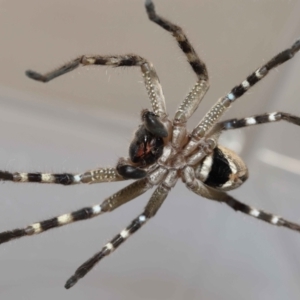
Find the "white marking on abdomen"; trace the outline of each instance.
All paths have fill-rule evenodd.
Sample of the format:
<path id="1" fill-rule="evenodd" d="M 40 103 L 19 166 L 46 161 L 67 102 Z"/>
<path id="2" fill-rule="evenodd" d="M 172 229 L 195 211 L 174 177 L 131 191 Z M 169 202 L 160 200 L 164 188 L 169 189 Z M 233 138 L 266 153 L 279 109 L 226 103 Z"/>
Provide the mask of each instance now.
<path id="1" fill-rule="evenodd" d="M 230 167 L 230 169 L 232 172 L 232 174 L 236 174 L 237 172 L 237 167 L 235 163 L 231 159 L 226 156 L 227 159 Z"/>
<path id="2" fill-rule="evenodd" d="M 211 170 L 212 165 L 213 161 L 213 159 L 212 155 L 208 155 L 204 160 L 202 164 L 201 169 L 199 173 L 201 181 L 203 181 L 204 182 L 207 178 Z"/>
<path id="3" fill-rule="evenodd" d="M 220 188 L 223 189 L 230 187 L 233 185 L 233 181 L 231 180 L 229 180 L 223 184 Z"/>

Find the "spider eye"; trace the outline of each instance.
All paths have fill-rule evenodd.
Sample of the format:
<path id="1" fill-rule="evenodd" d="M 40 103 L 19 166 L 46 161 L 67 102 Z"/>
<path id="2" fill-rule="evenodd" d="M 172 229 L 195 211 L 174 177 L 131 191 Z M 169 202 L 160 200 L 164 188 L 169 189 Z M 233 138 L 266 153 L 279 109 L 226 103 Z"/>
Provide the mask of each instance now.
<path id="1" fill-rule="evenodd" d="M 130 145 L 129 151 L 129 155 L 132 162 L 141 164 L 145 166 L 152 164 L 157 161 L 157 160 L 162 154 L 164 145 L 163 138 L 155 136 L 147 130 L 146 130 L 144 126 L 141 126 L 136 133 L 134 139 Z"/>

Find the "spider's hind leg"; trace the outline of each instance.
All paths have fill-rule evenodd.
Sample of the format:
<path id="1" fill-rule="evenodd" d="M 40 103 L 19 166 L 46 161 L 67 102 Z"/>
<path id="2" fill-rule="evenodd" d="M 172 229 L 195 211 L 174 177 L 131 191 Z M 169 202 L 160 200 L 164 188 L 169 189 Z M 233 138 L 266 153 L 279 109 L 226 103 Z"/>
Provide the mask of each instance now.
<path id="1" fill-rule="evenodd" d="M 231 196 L 226 194 L 226 198 L 222 201 L 225 203 L 229 206 L 236 211 L 239 211 L 243 213 L 264 221 L 273 225 L 282 226 L 292 230 L 299 231 L 300 233 L 300 225 L 289 221 L 279 216 L 268 213 L 250 206 L 243 203 L 237 200 Z"/>
<path id="2" fill-rule="evenodd" d="M 230 195 L 224 192 L 218 191 L 207 186 L 195 178 L 187 187 L 196 194 L 211 200 L 215 200 L 221 203 L 224 203 L 236 211 L 238 211 L 266 222 L 272 225 L 281 226 L 286 227 L 286 228 L 300 232 L 300 225 L 289 221 L 281 217 L 258 209 L 243 203 L 237 200 Z"/>

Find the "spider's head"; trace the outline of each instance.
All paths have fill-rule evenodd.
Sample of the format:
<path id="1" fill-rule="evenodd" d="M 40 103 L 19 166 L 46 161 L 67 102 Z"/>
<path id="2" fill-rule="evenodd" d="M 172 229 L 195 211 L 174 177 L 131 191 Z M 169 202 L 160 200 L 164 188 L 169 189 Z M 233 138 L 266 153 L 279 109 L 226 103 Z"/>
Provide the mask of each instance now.
<path id="1" fill-rule="evenodd" d="M 130 145 L 129 150 L 129 159 L 120 159 L 116 168 L 119 174 L 125 178 L 130 179 L 139 179 L 143 178 L 147 176 L 147 172 L 144 168 L 153 164 L 159 159 L 162 154 L 165 145 L 165 141 L 168 136 L 168 132 L 163 124 L 159 119 L 157 115 L 147 110 L 143 110 L 141 116 L 143 123 L 138 129 L 135 133 L 134 138 Z"/>
<path id="2" fill-rule="evenodd" d="M 143 123 L 138 129 L 135 134 L 134 138 L 130 145 L 129 150 L 129 155 L 132 162 L 137 164 L 142 167 L 150 165 L 156 162 L 163 152 L 164 144 L 164 140 L 168 135 L 167 131 L 157 115 L 147 110 L 143 110 L 141 116 Z"/>
<path id="3" fill-rule="evenodd" d="M 129 155 L 132 162 L 137 164 L 143 167 L 155 163 L 162 154 L 164 145 L 163 138 L 155 136 L 144 127 L 142 124 L 136 132 L 135 136 L 129 147 Z"/>

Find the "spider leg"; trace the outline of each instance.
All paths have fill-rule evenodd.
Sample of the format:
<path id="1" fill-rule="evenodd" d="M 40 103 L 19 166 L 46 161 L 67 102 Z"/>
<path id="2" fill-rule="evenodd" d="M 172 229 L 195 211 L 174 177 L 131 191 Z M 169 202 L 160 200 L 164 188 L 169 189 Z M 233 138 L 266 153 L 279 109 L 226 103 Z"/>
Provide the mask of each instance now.
<path id="1" fill-rule="evenodd" d="M 88 171 L 84 173 L 79 174 L 65 173 L 28 173 L 22 173 L 16 172 L 12 173 L 7 171 L 0 171 L 0 181 L 27 182 L 46 183 L 68 185 L 72 185 L 82 183 L 97 183 L 106 182 L 119 181 L 127 179 L 119 174 L 116 168 L 99 168 L 97 169 Z M 140 170 L 144 172 L 146 171 Z"/>
<path id="2" fill-rule="evenodd" d="M 103 213 L 112 211 L 118 207 L 126 203 L 142 194 L 152 187 L 152 185 L 147 178 L 146 178 L 136 181 L 115 193 L 103 201 L 102 204 L 98 204 L 90 207 L 86 207 L 73 212 L 32 224 L 26 227 L 25 228 L 2 232 L 0 234 L 0 244 L 4 243 L 17 238 L 28 236 L 41 233 L 50 229 L 66 225 L 74 222 L 91 218 L 95 217 Z"/>
<path id="3" fill-rule="evenodd" d="M 141 214 L 131 222 L 129 226 L 124 229 L 102 248 L 102 250 L 89 259 L 84 263 L 75 271 L 74 275 L 69 278 L 65 284 L 65 288 L 68 289 L 75 285 L 78 280 L 83 277 L 103 258 L 111 253 L 116 249 L 129 237 L 144 225 L 150 218 L 154 216 L 160 207 L 167 196 L 170 189 L 163 185 L 159 185 L 152 195 L 142 214 Z"/>
<path id="4" fill-rule="evenodd" d="M 292 230 L 299 231 L 300 233 L 300 225 L 289 221 L 279 216 L 268 213 L 250 206 L 243 203 L 237 200 L 231 196 L 227 194 L 226 193 L 226 198 L 222 201 L 225 203 L 229 206 L 236 211 L 239 211 L 243 213 L 264 221 L 273 225 L 282 226 Z"/>
<path id="5" fill-rule="evenodd" d="M 189 63 L 199 79 L 204 79 L 208 80 L 208 73 L 205 64 L 201 61 L 193 47 L 190 43 L 183 31 L 180 27 L 176 25 L 162 17 L 156 14 L 155 10 L 155 6 L 151 0 L 145 0 L 145 6 L 149 19 L 172 34 L 176 39 L 179 46 L 186 56 Z"/>
<path id="6" fill-rule="evenodd" d="M 283 51 L 276 55 L 270 60 L 265 64 L 259 68 L 249 76 L 240 84 L 234 87 L 231 92 L 226 95 L 226 97 L 230 102 L 234 102 L 238 98 L 240 97 L 248 90 L 267 75 L 269 71 L 278 66 L 293 58 L 296 53 L 300 50 L 300 38 L 289 48 Z"/>
<path id="7" fill-rule="evenodd" d="M 224 114 L 234 101 L 240 97 L 248 90 L 267 75 L 270 70 L 291 59 L 300 49 L 300 38 L 289 48 L 283 51 L 276 55 L 270 60 L 265 64 L 258 69 L 249 76 L 240 84 L 236 86 L 225 96 L 219 99 L 217 102 L 208 112 L 193 130 L 191 135 L 191 139 L 189 143 L 185 146 L 183 152 L 187 155 L 194 151 L 202 137 L 204 137 L 209 130 L 213 127 L 223 114 Z"/>
<path id="8" fill-rule="evenodd" d="M 237 200 L 233 197 L 223 192 L 217 191 L 205 185 L 199 180 L 193 176 L 188 176 L 189 174 L 184 176 L 184 180 L 188 189 L 199 195 L 208 199 L 226 203 L 230 207 L 235 210 L 251 216 L 264 221 L 273 225 L 283 226 L 292 230 L 299 231 L 300 233 L 300 225 L 286 220 L 279 216 L 268 213 L 245 204 Z"/>
<path id="9" fill-rule="evenodd" d="M 235 119 L 226 120 L 215 124 L 221 128 L 221 130 L 227 130 L 241 128 L 249 126 L 262 124 L 284 120 L 293 124 L 300 126 L 300 117 L 295 116 L 287 113 L 281 112 L 274 112 L 270 113 L 267 113 L 239 119 L 233 118 Z"/>
<path id="10" fill-rule="evenodd" d="M 174 120 L 175 126 L 178 126 L 179 135 L 183 135 L 183 133 L 181 134 L 182 128 L 183 126 L 197 108 L 200 102 L 206 93 L 209 88 L 209 81 L 207 69 L 205 64 L 199 57 L 191 44 L 181 28 L 162 17 L 156 14 L 154 5 L 151 0 L 146 0 L 145 5 L 146 9 L 149 19 L 169 32 L 175 37 L 179 46 L 186 56 L 188 61 L 198 78 L 197 82 L 181 104 L 176 112 Z M 180 140 L 175 139 L 172 144 L 180 144 Z"/>
<path id="11" fill-rule="evenodd" d="M 152 64 L 142 57 L 134 54 L 129 54 L 127 55 L 113 55 L 103 56 L 99 55 L 89 56 L 84 55 L 74 59 L 68 63 L 45 74 L 41 74 L 37 72 L 31 70 L 27 70 L 26 73 L 27 76 L 32 79 L 43 82 L 47 82 L 57 77 L 65 74 L 75 69 L 81 65 L 85 66 L 90 65 L 102 65 L 114 67 L 119 67 L 126 66 L 130 67 L 135 66 L 139 66 L 141 69 L 148 95 L 150 99 L 153 111 L 157 115 L 162 118 L 165 118 L 167 115 L 166 110 L 166 106 L 164 97 L 161 85 L 157 74 Z"/>

